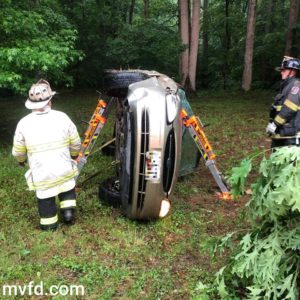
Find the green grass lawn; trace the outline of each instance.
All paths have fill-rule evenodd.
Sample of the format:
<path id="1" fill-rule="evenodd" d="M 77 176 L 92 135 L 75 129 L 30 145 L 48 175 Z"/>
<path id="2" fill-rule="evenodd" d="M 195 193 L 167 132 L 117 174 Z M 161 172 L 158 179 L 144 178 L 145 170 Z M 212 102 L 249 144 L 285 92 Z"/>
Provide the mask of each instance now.
<path id="1" fill-rule="evenodd" d="M 197 299 L 197 284 L 200 280 L 205 283 L 211 281 L 215 272 L 226 262 L 229 253 L 220 255 L 213 260 L 211 250 L 213 241 L 231 231 L 245 227 L 245 223 L 240 213 L 248 197 L 242 198 L 239 203 L 227 203 L 215 199 L 214 194 L 218 189 L 209 172 L 201 164 L 194 174 L 189 175 L 178 182 L 172 201 L 172 211 L 166 218 L 154 222 L 137 222 L 125 218 L 119 209 L 106 206 L 99 201 L 98 194 L 99 182 L 114 173 L 112 159 L 98 154 L 92 156 L 79 178 L 80 183 L 98 170 L 104 170 L 101 174 L 86 182 L 78 193 L 77 223 L 69 227 L 62 225 L 55 233 L 41 232 L 38 227 L 39 217 L 34 193 L 28 191 L 24 177 L 25 169 L 18 166 L 11 154 L 13 134 L 18 120 L 28 112 L 24 107 L 24 99 L 1 99 L 0 122 L 0 158 L 0 300 L 3 285 L 28 284 L 31 280 L 38 284 L 42 281 L 46 290 L 52 285 L 83 285 L 85 290 L 85 296 L 79 299 Z M 190 100 L 191 106 L 204 123 L 209 125 L 206 129 L 207 136 L 217 156 L 217 167 L 226 174 L 244 157 L 252 153 L 268 149 L 270 143 L 264 133 L 268 118 L 268 112 L 272 99 L 272 94 L 266 92 L 234 93 L 202 93 Z M 66 112 L 76 124 L 82 137 L 86 126 L 81 120 L 89 121 L 97 102 L 97 93 L 79 93 L 74 94 L 62 93 L 53 102 L 53 108 Z M 104 130 L 99 143 L 104 142 L 111 136 L 112 126 L 107 126 Z M 51 299 L 67 299 L 67 297 L 57 296 Z"/>

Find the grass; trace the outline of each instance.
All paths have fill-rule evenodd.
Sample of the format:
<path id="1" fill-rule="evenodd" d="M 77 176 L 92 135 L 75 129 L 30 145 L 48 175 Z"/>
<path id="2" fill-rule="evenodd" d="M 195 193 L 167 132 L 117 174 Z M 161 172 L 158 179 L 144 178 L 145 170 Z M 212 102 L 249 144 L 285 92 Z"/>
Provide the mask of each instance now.
<path id="1" fill-rule="evenodd" d="M 98 200 L 98 183 L 114 173 L 113 159 L 96 154 L 91 157 L 79 179 L 81 182 L 97 171 L 104 170 L 101 174 L 86 182 L 78 194 L 78 216 L 76 224 L 70 227 L 62 225 L 55 233 L 41 232 L 38 228 L 39 219 L 34 194 L 26 190 L 24 175 L 25 170 L 18 166 L 11 155 L 11 147 L 14 130 L 18 120 L 28 112 L 23 106 L 24 99 L 1 99 L 0 122 L 1 154 L 0 169 L 0 288 L 5 284 L 27 284 L 31 281 L 38 283 L 42 280 L 47 290 L 52 284 L 83 285 L 85 289 L 85 296 L 79 298 L 88 299 L 197 299 L 197 282 L 211 282 L 213 275 L 226 261 L 225 255 L 212 259 L 211 244 L 216 238 L 245 225 L 242 219 L 238 217 L 247 197 L 242 198 L 238 204 L 217 201 L 214 194 L 218 189 L 207 169 L 201 165 L 194 173 L 179 180 L 172 203 L 172 210 L 169 216 L 161 220 L 153 222 L 140 222 L 132 221 L 124 217 L 119 209 L 106 206 Z M 234 93 L 222 93 L 213 92 L 200 94 L 190 99 L 191 106 L 205 124 L 210 124 L 206 129 L 206 133 L 217 155 L 217 165 L 225 174 L 245 156 L 268 148 L 269 144 L 264 134 L 264 129 L 268 120 L 268 111 L 271 101 L 271 94 L 266 92 Z M 86 126 L 80 120 L 88 121 L 97 103 L 97 94 L 88 92 L 72 94 L 63 93 L 54 101 L 54 108 L 66 112 L 76 124 L 82 136 Z M 113 126 L 107 126 L 103 131 L 100 143 L 109 139 Z M 51 299 L 67 299 L 57 295 Z"/>

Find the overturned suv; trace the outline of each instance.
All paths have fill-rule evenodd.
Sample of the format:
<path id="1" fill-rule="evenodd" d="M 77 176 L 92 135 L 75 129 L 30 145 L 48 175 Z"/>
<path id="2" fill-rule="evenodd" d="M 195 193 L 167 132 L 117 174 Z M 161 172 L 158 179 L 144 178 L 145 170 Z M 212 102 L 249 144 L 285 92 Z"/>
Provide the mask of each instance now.
<path id="1" fill-rule="evenodd" d="M 100 187 L 100 197 L 108 202 L 113 201 L 120 203 L 126 216 L 130 218 L 143 220 L 154 219 L 165 216 L 170 208 L 170 198 L 173 191 L 180 167 L 182 136 L 182 126 L 180 118 L 181 102 L 178 85 L 170 78 L 165 75 L 153 71 L 135 70 L 122 71 L 110 70 L 105 73 L 104 82 L 107 94 L 117 99 L 115 140 L 115 155 L 118 162 L 117 175 L 115 179 L 106 180 Z"/>

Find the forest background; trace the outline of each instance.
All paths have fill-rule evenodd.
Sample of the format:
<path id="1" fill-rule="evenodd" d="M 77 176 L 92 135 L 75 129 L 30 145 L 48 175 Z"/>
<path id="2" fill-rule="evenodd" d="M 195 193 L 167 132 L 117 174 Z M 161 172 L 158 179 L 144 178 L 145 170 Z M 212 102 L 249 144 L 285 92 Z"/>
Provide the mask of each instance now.
<path id="1" fill-rule="evenodd" d="M 299 0 L 202 0 L 116 0 L 112 1 L 96 0 L 2 0 L 0 4 L 0 88 L 2 92 L 25 93 L 33 82 L 38 78 L 43 77 L 49 80 L 55 87 L 98 88 L 102 86 L 103 70 L 115 68 L 119 69 L 136 68 L 155 70 L 174 78 L 193 91 L 207 89 L 266 89 L 273 88 L 279 77 L 274 68 L 280 64 L 283 55 L 300 56 L 299 27 L 297 20 L 299 8 Z"/>

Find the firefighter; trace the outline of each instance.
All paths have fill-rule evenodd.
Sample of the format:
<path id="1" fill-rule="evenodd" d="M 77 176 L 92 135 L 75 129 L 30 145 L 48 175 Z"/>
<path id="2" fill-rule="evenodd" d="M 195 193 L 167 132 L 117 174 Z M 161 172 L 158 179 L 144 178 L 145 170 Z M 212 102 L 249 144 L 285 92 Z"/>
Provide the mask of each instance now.
<path id="1" fill-rule="evenodd" d="M 78 174 L 75 160 L 78 155 L 80 147 L 80 139 L 75 125 L 65 113 L 51 109 L 52 97 L 57 93 L 51 90 L 50 84 L 45 80 L 41 79 L 37 83 L 32 85 L 29 91 L 29 96 L 25 104 L 26 108 L 33 111 L 21 119 L 18 124 L 15 132 L 12 153 L 22 167 L 28 161 L 29 169 L 25 175 L 26 180 L 30 190 L 34 190 L 36 194 L 40 219 L 40 228 L 43 230 L 55 230 L 58 225 L 58 218 L 56 202 L 56 196 L 58 196 L 60 203 L 60 209 L 64 222 L 70 224 L 74 223 L 76 203 L 75 183 L 75 179 Z"/>
<path id="2" fill-rule="evenodd" d="M 276 70 L 281 72 L 281 76 L 282 80 L 280 86 L 280 92 L 275 96 L 270 113 L 270 121 L 266 129 L 267 134 L 271 135 L 272 141 L 271 148 L 282 146 L 295 145 L 299 145 L 300 131 L 300 82 L 297 76 L 300 69 L 300 59 L 285 56 L 280 67 L 276 68 Z"/>

